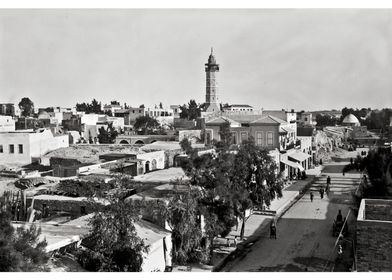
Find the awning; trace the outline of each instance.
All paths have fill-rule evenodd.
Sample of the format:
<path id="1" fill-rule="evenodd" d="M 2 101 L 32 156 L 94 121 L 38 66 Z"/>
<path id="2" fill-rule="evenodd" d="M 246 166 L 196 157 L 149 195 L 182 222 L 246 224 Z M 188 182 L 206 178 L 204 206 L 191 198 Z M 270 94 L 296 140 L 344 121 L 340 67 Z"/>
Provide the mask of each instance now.
<path id="1" fill-rule="evenodd" d="M 292 158 L 297 161 L 302 162 L 308 159 L 309 158 L 311 158 L 311 155 L 304 153 L 300 151 L 296 151 L 293 153 L 288 155 L 288 157 Z"/>
<path id="2" fill-rule="evenodd" d="M 283 129 L 285 128 L 279 127 L 279 134 L 284 135 L 288 133 L 287 130 Z"/>
<path id="3" fill-rule="evenodd" d="M 282 159 L 281 162 L 293 168 L 299 169 L 300 171 L 304 171 L 304 168 L 299 163 L 288 160 Z"/>

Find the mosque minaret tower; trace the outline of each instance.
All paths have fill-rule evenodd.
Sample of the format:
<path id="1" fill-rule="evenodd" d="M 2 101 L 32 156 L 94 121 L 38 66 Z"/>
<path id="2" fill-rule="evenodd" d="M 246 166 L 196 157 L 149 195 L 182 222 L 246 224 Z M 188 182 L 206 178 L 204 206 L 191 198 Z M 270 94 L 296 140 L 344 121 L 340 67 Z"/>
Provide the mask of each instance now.
<path id="1" fill-rule="evenodd" d="M 216 61 L 215 57 L 213 53 L 213 48 L 211 48 L 211 53 L 208 59 L 208 63 L 205 64 L 206 80 L 206 105 L 205 103 L 206 112 L 219 112 L 220 110 L 219 98 L 218 93 L 217 74 L 219 71 L 219 64 L 216 63 Z"/>

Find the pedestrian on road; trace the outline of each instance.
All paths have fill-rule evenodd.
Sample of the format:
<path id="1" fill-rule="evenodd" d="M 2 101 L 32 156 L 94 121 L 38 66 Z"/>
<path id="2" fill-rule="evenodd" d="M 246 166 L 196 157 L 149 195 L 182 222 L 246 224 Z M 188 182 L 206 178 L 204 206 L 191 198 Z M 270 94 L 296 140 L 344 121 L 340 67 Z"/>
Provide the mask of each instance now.
<path id="1" fill-rule="evenodd" d="M 313 202 L 313 198 L 314 196 L 312 192 L 310 192 L 310 198 L 311 202 Z"/>
<path id="2" fill-rule="evenodd" d="M 323 187 L 321 187 L 319 193 L 320 191 L 320 196 L 322 200 L 324 195 L 324 191 Z"/>
<path id="3" fill-rule="evenodd" d="M 276 234 L 276 224 L 274 218 L 271 222 L 270 227 L 270 239 L 272 238 L 277 239 Z"/>

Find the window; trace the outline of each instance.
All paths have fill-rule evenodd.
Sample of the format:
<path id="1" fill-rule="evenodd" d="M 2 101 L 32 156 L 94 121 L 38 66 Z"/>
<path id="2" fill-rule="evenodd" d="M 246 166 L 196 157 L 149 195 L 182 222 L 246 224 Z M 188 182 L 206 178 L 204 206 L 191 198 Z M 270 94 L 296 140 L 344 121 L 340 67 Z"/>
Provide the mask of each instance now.
<path id="1" fill-rule="evenodd" d="M 19 144 L 19 146 L 18 144 L 19 154 L 23 154 L 23 144 Z"/>
<path id="2" fill-rule="evenodd" d="M 15 145 L 11 144 L 9 146 L 9 153 L 13 154 L 14 152 L 14 146 Z"/>
<path id="3" fill-rule="evenodd" d="M 246 132 L 241 132 L 240 136 L 241 134 L 241 143 L 242 143 L 247 140 L 248 140 L 248 133 Z"/>
<path id="4" fill-rule="evenodd" d="M 3 153 L 3 147 L 4 146 L 0 145 L 0 153 Z"/>
<path id="5" fill-rule="evenodd" d="M 259 132 L 261 131 L 257 132 L 256 133 L 256 145 L 261 146 L 263 146 L 263 132 Z"/>
<path id="6" fill-rule="evenodd" d="M 267 145 L 273 145 L 274 138 L 273 136 L 273 132 L 267 132 Z"/>

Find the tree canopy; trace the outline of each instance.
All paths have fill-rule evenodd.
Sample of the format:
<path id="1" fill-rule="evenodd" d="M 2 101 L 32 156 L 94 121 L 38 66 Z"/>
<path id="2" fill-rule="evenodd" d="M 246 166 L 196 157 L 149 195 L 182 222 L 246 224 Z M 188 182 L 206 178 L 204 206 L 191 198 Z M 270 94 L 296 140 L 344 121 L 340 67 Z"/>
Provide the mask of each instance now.
<path id="1" fill-rule="evenodd" d="M 283 179 L 277 171 L 277 166 L 269 155 L 267 151 L 255 145 L 253 138 L 248 141 L 245 141 L 236 152 L 231 152 L 226 149 L 219 150 L 216 155 L 210 154 L 205 154 L 198 156 L 187 143 L 187 140 L 183 140 L 181 144 L 183 148 L 189 156 L 189 160 L 182 166 L 185 172 L 190 179 L 190 184 L 201 188 L 201 195 L 199 199 L 199 209 L 204 216 L 206 221 L 205 226 L 205 232 L 209 239 L 210 249 L 211 251 L 213 240 L 217 235 L 224 236 L 228 234 L 237 221 L 237 216 L 244 218 L 245 210 L 255 206 L 258 207 L 268 206 L 272 200 L 282 195 Z M 241 232 L 244 233 L 245 223 L 243 224 Z"/>
<path id="2" fill-rule="evenodd" d="M 27 97 L 23 97 L 19 103 L 18 105 L 21 111 L 22 116 L 29 117 L 27 116 L 32 116 L 34 113 L 34 103 Z"/>
<path id="3" fill-rule="evenodd" d="M 48 270 L 46 265 L 49 257 L 45 250 L 47 244 L 46 241 L 39 241 L 39 237 L 41 230 L 34 225 L 26 228 L 20 227 L 15 230 L 11 224 L 10 214 L 4 210 L 0 210 L 0 272 L 25 272 L 44 271 Z"/>
<path id="4" fill-rule="evenodd" d="M 91 226 L 90 233 L 88 240 L 91 251 L 81 251 L 79 254 L 79 260 L 83 266 L 94 271 L 104 271 L 109 272 L 113 271 L 126 272 L 137 272 L 142 270 L 142 266 L 144 259 L 144 254 L 148 252 L 148 247 L 144 242 L 137 234 L 135 225 L 140 219 L 141 213 L 141 209 L 132 204 L 126 202 L 124 198 L 124 193 L 128 190 L 126 185 L 122 179 L 116 179 L 116 188 L 111 190 L 105 197 L 109 203 L 104 209 L 98 208 L 89 222 Z"/>
<path id="5" fill-rule="evenodd" d="M 82 111 L 88 114 L 89 113 L 91 113 L 102 114 L 103 112 L 101 108 L 102 108 L 101 102 L 99 102 L 94 98 L 91 103 L 86 103 L 84 102 L 79 104 L 78 102 L 76 105 L 76 110 L 78 111 Z"/>
<path id="6" fill-rule="evenodd" d="M 118 135 L 118 133 L 116 129 L 114 128 L 112 123 L 109 123 L 107 128 L 105 129 L 104 127 L 100 127 L 98 131 L 99 133 L 98 135 L 99 143 L 104 144 L 112 144 L 114 143 L 116 138 Z"/>
<path id="7" fill-rule="evenodd" d="M 194 99 L 191 99 L 188 104 L 183 104 L 185 105 L 180 106 L 181 111 L 180 114 L 180 118 L 184 119 L 193 120 L 194 120 L 201 116 L 201 109 Z"/>
<path id="8" fill-rule="evenodd" d="M 147 115 L 145 116 L 141 116 L 135 119 L 134 129 L 140 134 L 146 135 L 149 134 L 156 134 L 160 127 L 160 125 L 158 121 L 154 118 L 151 117 Z"/>

